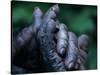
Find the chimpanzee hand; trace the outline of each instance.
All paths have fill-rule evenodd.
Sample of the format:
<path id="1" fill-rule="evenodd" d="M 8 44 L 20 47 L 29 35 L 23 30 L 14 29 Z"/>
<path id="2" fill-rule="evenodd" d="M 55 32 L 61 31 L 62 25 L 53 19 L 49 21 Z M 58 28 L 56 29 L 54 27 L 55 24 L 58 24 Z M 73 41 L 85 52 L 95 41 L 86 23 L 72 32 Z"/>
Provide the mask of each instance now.
<path id="1" fill-rule="evenodd" d="M 41 69 L 40 67 L 42 63 L 39 61 L 43 60 L 41 59 L 41 55 L 38 49 L 37 38 L 36 40 L 36 35 L 40 27 L 42 18 L 42 11 L 37 7 L 35 7 L 33 14 L 33 20 L 32 24 L 28 27 L 26 27 L 18 34 L 16 38 L 13 42 L 12 57 L 12 65 L 13 63 L 12 68 L 13 69 L 15 70 L 12 70 L 12 73 L 22 73 L 26 73 L 26 72 L 21 70 L 22 71 L 20 72 L 20 70 L 18 70 L 17 71 L 18 67 L 20 68 L 18 69 L 23 68 L 21 69 L 25 69 L 29 70 L 27 72 L 31 72 L 31 71 L 34 72 L 41 72 L 41 70 L 45 69 L 43 68 Z M 16 65 L 17 67 L 17 69 L 16 69 Z"/>
<path id="2" fill-rule="evenodd" d="M 50 71 L 57 71 L 74 70 L 78 70 L 85 69 L 85 64 L 87 56 L 87 53 L 85 51 L 88 44 L 88 37 L 87 35 L 83 35 L 79 37 L 79 40 L 77 37 L 74 33 L 69 31 L 65 24 L 57 22 L 56 23 L 56 18 L 59 11 L 59 9 L 58 5 L 54 5 L 54 6 L 50 8 L 44 16 L 43 18 L 43 22 L 40 29 L 38 33 L 38 40 L 40 44 L 40 50 L 43 56 L 44 62 L 47 65 L 47 69 Z M 82 49 L 80 47 L 81 45 Z M 85 41 L 80 41 L 83 40 Z"/>

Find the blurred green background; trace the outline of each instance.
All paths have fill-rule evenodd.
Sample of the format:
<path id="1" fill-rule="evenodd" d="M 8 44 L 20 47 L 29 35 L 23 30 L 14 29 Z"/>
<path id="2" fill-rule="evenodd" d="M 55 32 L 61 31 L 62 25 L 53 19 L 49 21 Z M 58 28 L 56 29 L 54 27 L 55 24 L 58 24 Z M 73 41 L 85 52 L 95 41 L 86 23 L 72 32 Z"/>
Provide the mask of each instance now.
<path id="1" fill-rule="evenodd" d="M 63 4 L 59 4 L 60 10 L 59 15 L 58 19 L 59 17 L 60 22 L 62 22 L 66 24 L 71 31 L 75 32 L 77 36 L 81 36 L 80 35 L 85 33 L 86 34 L 90 37 L 90 43 L 88 51 L 87 69 L 97 69 L 97 6 L 80 5 L 79 5 Z M 25 27 L 31 24 L 32 22 L 32 15 L 34 8 L 35 7 L 37 6 L 41 8 L 41 9 L 44 13 L 53 5 L 55 4 L 53 3 L 32 2 L 16 1 L 12 1 L 11 5 L 12 13 L 12 26 L 13 36 L 15 36 Z"/>

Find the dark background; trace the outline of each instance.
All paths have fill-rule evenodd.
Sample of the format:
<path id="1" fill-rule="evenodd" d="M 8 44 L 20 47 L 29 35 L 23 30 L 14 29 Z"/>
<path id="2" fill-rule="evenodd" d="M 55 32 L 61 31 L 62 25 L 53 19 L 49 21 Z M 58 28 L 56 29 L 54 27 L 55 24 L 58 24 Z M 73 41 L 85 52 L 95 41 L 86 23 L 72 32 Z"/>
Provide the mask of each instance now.
<path id="1" fill-rule="evenodd" d="M 97 6 L 80 5 L 62 4 L 59 4 L 60 10 L 59 15 L 58 19 L 59 17 L 60 22 L 64 23 L 68 26 L 69 30 L 70 30 L 76 33 L 77 36 L 81 36 L 80 35 L 85 33 L 86 34 L 90 37 L 90 43 L 88 51 L 87 69 L 97 69 Z M 34 8 L 34 7 L 38 6 L 44 13 L 53 5 L 55 4 L 52 3 L 32 2 L 16 1 L 12 1 L 11 5 L 12 13 L 12 26 L 13 36 L 15 36 L 25 27 L 31 24 L 32 22 L 32 15 Z"/>

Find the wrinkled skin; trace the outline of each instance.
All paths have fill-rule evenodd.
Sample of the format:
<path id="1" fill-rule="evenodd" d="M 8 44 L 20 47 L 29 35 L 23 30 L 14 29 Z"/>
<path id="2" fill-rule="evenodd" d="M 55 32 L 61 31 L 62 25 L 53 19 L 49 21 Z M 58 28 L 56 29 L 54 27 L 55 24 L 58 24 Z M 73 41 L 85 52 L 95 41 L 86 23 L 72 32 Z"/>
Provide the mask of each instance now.
<path id="1" fill-rule="evenodd" d="M 59 12 L 59 7 L 57 4 L 53 6 L 44 14 L 42 12 L 39 8 L 40 7 L 35 7 L 33 14 L 33 19 L 34 19 L 32 23 L 29 27 L 25 27 L 17 36 L 15 40 L 13 41 L 12 58 L 12 73 L 32 73 L 49 72 L 67 71 L 70 70 L 82 70 L 86 69 L 85 65 L 87 57 L 87 52 L 86 52 L 88 45 L 88 39 L 89 39 L 87 35 L 82 35 L 78 38 L 75 34 L 74 32 L 69 31 L 66 25 L 62 23 L 58 22 L 57 23 L 57 18 L 56 18 Z"/>

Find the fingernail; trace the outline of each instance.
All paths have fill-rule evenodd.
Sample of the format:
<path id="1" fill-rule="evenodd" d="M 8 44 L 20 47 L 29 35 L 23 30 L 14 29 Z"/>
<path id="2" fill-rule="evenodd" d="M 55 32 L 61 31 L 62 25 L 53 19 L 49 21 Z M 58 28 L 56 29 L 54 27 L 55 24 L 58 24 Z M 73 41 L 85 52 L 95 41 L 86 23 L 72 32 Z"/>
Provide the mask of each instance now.
<path id="1" fill-rule="evenodd" d="M 40 16 L 42 15 L 42 12 L 39 7 L 35 7 L 34 10 L 34 15 L 38 14 L 36 15 Z"/>
<path id="2" fill-rule="evenodd" d="M 56 5 L 55 5 L 52 7 L 53 11 L 57 12 L 55 13 L 59 12 L 59 7 L 57 3 Z"/>

